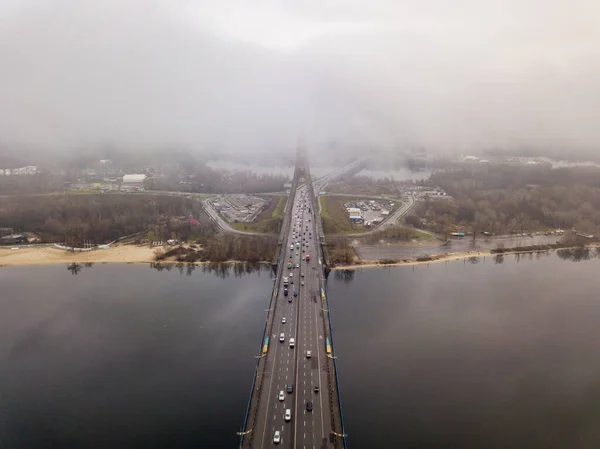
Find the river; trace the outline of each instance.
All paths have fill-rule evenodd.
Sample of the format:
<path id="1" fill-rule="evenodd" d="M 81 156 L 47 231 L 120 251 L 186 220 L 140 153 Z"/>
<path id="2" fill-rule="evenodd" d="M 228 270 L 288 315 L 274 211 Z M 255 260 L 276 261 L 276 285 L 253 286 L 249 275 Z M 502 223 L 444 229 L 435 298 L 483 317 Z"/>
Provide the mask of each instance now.
<path id="1" fill-rule="evenodd" d="M 255 355 L 259 350 L 267 304 L 271 289 L 270 270 L 235 276 L 233 271 L 204 272 L 199 267 L 187 277 L 186 269 L 157 272 L 146 265 L 115 265 L 84 267 L 75 277 L 64 266 L 2 267 L 0 271 L 0 447 L 13 449 L 84 448 L 210 448 L 235 447 L 239 438 L 235 434 L 242 425 L 254 373 Z"/>
<path id="2" fill-rule="evenodd" d="M 598 426 L 600 397 L 600 302 L 596 294 L 600 260 L 587 253 L 556 252 L 549 255 L 490 257 L 424 265 L 331 272 L 328 283 L 343 409 L 350 448 L 554 448 L 597 449 L 600 445 Z M 41 266 L 0 268 L 0 446 L 7 448 L 216 448 L 237 447 L 236 432 L 243 422 L 272 283 L 270 270 L 209 271 L 199 268 L 188 273 L 186 267 L 158 272 L 147 265 L 98 264 L 90 267 Z"/>
<path id="3" fill-rule="evenodd" d="M 600 305 L 597 276 L 600 259 L 587 260 L 585 255 L 563 252 L 558 254 L 464 260 L 436 264 L 333 272 L 328 284 L 334 331 L 334 339 L 345 422 L 352 448 L 489 448 L 592 449 L 600 447 L 598 424 L 600 417 Z"/>

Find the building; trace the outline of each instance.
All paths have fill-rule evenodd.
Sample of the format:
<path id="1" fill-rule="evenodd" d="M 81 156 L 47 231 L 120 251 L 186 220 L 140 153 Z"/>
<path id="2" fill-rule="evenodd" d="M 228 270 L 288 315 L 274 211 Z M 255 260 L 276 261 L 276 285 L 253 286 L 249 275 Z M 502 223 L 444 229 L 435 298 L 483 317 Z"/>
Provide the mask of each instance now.
<path id="1" fill-rule="evenodd" d="M 350 207 L 346 209 L 348 213 L 348 214 L 357 213 L 361 213 L 361 209 L 360 208 Z"/>
<path id="2" fill-rule="evenodd" d="M 123 184 L 143 184 L 147 177 L 145 174 L 128 174 L 123 176 L 123 181 L 122 179 Z"/>
<path id="3" fill-rule="evenodd" d="M 28 239 L 24 235 L 18 234 L 11 234 L 13 235 L 8 235 L 0 238 L 0 244 L 7 245 L 22 244 L 26 244 L 28 243 Z"/>
<path id="4" fill-rule="evenodd" d="M 139 189 L 143 188 L 144 182 L 147 177 L 145 174 L 128 174 L 123 176 L 122 183 L 122 189 Z"/>

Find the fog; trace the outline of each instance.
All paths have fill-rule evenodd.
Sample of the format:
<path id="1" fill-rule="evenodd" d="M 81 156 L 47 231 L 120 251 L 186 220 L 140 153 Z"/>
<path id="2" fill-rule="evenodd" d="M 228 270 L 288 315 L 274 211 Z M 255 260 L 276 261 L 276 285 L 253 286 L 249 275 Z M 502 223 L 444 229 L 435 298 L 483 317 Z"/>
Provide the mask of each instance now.
<path id="1" fill-rule="evenodd" d="M 136 148 L 170 145 L 192 149 L 225 148 L 240 151 L 274 150 L 293 147 L 301 133 L 314 148 L 333 142 L 394 148 L 415 145 L 438 151 L 468 151 L 490 146 L 580 149 L 594 150 L 600 141 L 598 93 L 600 89 L 600 3 L 588 1 L 526 0 L 483 1 L 479 0 L 427 1 L 374 0 L 293 1 L 73 0 L 4 0 L 0 5 L 0 141 L 7 145 L 30 145 L 45 148 L 69 148 L 107 144 Z"/>

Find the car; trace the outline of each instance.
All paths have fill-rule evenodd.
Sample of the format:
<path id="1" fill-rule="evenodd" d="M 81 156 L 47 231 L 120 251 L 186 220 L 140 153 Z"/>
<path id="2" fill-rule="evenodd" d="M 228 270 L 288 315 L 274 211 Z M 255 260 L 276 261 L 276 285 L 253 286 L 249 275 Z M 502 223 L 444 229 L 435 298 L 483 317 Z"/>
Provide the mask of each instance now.
<path id="1" fill-rule="evenodd" d="M 317 384 L 314 388 L 314 392 L 317 393 L 319 393 L 320 389 L 318 385 Z"/>
<path id="2" fill-rule="evenodd" d="M 307 350 L 306 353 L 306 358 L 311 358 L 312 354 L 310 350 Z"/>
<path id="3" fill-rule="evenodd" d="M 295 254 L 296 254 L 297 257 L 299 254 L 298 250 Z"/>
<path id="4" fill-rule="evenodd" d="M 286 287 L 284 290 L 284 296 L 288 296 L 288 290 Z"/>
<path id="5" fill-rule="evenodd" d="M 291 420 L 291 411 L 290 409 L 286 409 L 285 412 L 285 421 L 288 422 Z"/>
<path id="6" fill-rule="evenodd" d="M 286 317 L 282 317 L 282 324 L 285 324 L 286 322 Z"/>
<path id="7" fill-rule="evenodd" d="M 289 384 L 286 386 L 286 390 L 288 394 L 294 393 L 293 392 L 293 384 Z"/>
<path id="8" fill-rule="evenodd" d="M 289 274 L 290 279 L 291 278 L 293 277 L 293 273 L 291 271 Z"/>
<path id="9" fill-rule="evenodd" d="M 279 394 L 279 398 L 278 396 L 279 401 L 284 401 L 285 397 L 285 394 L 283 390 L 281 390 Z"/>
<path id="10" fill-rule="evenodd" d="M 303 273 L 301 273 L 301 277 L 303 277 L 304 279 L 305 275 L 304 273 Z"/>
<path id="11" fill-rule="evenodd" d="M 292 251 L 294 247 L 293 243 L 291 246 L 290 244 L 290 248 Z"/>
<path id="12" fill-rule="evenodd" d="M 307 401 L 306 404 L 306 410 L 308 411 L 312 411 L 313 409 L 313 405 L 311 401 Z"/>
<path id="13" fill-rule="evenodd" d="M 290 284 L 294 284 L 294 280 L 292 279 L 290 279 Z"/>
<path id="14" fill-rule="evenodd" d="M 293 293 L 294 297 L 295 297 L 299 296 L 298 295 L 296 290 L 295 289 Z"/>
<path id="15" fill-rule="evenodd" d="M 304 287 L 305 283 L 302 279 L 301 284 L 302 287 L 303 285 Z"/>
<path id="16" fill-rule="evenodd" d="M 294 338 L 290 338 L 289 341 L 289 346 L 290 348 L 294 348 L 295 344 L 295 340 Z"/>
<path id="17" fill-rule="evenodd" d="M 279 444 L 281 440 L 281 436 L 280 431 L 275 431 L 273 438 L 273 442 L 276 444 Z"/>
<path id="18" fill-rule="evenodd" d="M 280 335 L 279 341 L 280 339 L 280 342 L 284 342 L 285 340 L 285 335 L 286 334 L 282 333 Z"/>
<path id="19" fill-rule="evenodd" d="M 297 268 L 301 268 L 300 267 L 299 263 L 296 263 L 295 267 Z"/>

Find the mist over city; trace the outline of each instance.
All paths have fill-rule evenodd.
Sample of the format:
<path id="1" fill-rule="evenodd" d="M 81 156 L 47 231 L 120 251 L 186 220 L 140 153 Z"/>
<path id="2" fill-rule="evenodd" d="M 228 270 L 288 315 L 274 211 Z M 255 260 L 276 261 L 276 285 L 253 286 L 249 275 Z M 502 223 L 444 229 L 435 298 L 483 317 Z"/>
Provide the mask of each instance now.
<path id="1" fill-rule="evenodd" d="M 207 1 L 175 0 L 1 0 L 0 15 L 0 447 L 36 449 L 156 448 L 321 449 L 375 448 L 542 449 L 599 449 L 600 306 L 596 276 L 600 268 L 600 101 L 600 3 L 588 1 L 384 0 Z"/>
<path id="2" fill-rule="evenodd" d="M 592 2 L 527 1 L 481 2 L 461 0 L 456 2 L 340 1 L 331 2 L 157 1 L 110 0 L 100 2 L 67 0 L 11 0 L 0 5 L 0 55 L 4 66 L 1 72 L 0 140 L 4 148 L 15 146 L 66 151 L 109 144 L 137 151 L 168 147 L 202 151 L 222 148 L 236 152 L 293 150 L 301 133 L 312 147 L 326 149 L 329 142 L 351 145 L 376 146 L 390 151 L 418 146 L 434 152 L 471 152 L 489 148 L 595 151 L 600 140 L 596 119 L 598 111 L 600 29 L 595 25 L 600 7 Z"/>

